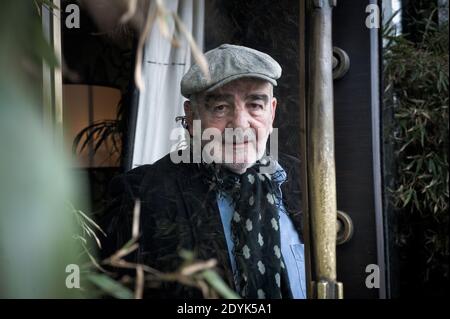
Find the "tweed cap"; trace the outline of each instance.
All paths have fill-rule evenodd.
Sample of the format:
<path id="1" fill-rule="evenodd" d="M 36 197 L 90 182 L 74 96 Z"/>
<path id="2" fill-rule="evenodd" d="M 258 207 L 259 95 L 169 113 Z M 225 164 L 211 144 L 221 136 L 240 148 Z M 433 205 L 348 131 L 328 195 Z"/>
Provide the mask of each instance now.
<path id="1" fill-rule="evenodd" d="M 262 79 L 271 82 L 274 86 L 278 85 L 276 79 L 280 78 L 282 70 L 280 65 L 271 57 L 267 54 L 247 47 L 227 44 L 224 44 L 216 48 L 205 53 L 208 64 L 210 75 L 209 81 L 204 75 L 197 64 L 193 64 L 186 74 L 183 77 L 181 83 L 181 93 L 184 97 L 189 98 L 193 94 L 205 91 L 209 92 L 225 84 L 240 78 L 249 77 Z"/>

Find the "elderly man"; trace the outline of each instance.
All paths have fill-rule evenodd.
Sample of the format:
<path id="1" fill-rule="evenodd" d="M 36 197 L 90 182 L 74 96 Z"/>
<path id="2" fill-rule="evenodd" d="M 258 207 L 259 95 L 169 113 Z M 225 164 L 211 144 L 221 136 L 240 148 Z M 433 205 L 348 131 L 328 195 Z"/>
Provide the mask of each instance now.
<path id="1" fill-rule="evenodd" d="M 238 294 L 245 298 L 305 298 L 304 254 L 301 234 L 300 187 L 298 172 L 299 162 L 294 158 L 280 153 L 276 161 L 266 150 L 267 141 L 273 129 L 277 100 L 273 94 L 273 89 L 281 75 L 281 66 L 269 55 L 246 47 L 226 44 L 205 53 L 209 66 L 209 78 L 194 64 L 183 78 L 181 84 L 181 93 L 188 99 L 184 105 L 186 116 L 186 127 L 192 139 L 188 148 L 169 154 L 152 165 L 144 165 L 114 179 L 111 185 L 112 205 L 109 209 L 107 231 L 114 247 L 119 247 L 130 238 L 131 213 L 134 201 L 139 198 L 141 202 L 141 234 L 138 253 L 133 257 L 138 261 L 164 272 L 176 270 L 182 262 L 180 250 L 193 251 L 197 259 L 206 260 L 213 258 L 218 261 L 217 271 Z M 156 296 L 183 297 L 197 297 L 197 292 L 184 286 L 165 284 L 158 291 Z M 194 146 L 197 124 L 203 136 L 199 149 Z M 207 140 L 211 136 L 220 137 Z"/>

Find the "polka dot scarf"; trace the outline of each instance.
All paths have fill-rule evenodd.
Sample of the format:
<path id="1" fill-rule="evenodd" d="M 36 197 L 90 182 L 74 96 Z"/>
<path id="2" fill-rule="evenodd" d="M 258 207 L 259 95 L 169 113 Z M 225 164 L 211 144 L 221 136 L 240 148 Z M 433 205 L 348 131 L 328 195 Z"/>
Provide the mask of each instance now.
<path id="1" fill-rule="evenodd" d="M 270 175 L 259 173 L 259 162 L 240 175 L 235 174 L 217 165 L 205 165 L 210 186 L 218 191 L 224 191 L 231 195 L 235 209 L 231 223 L 232 236 L 234 244 L 234 253 L 238 273 L 237 282 L 237 290 L 243 298 L 257 299 L 267 299 L 292 298 L 289 286 L 289 281 L 281 253 L 279 221 L 279 216 L 276 202 L 274 185 Z"/>

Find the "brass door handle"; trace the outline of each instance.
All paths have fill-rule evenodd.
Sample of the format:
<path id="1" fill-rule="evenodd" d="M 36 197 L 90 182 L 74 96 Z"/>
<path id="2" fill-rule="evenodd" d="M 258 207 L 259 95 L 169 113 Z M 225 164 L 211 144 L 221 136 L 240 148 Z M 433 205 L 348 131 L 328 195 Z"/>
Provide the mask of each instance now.
<path id="1" fill-rule="evenodd" d="M 347 242 L 352 238 L 354 230 L 354 228 L 352 220 L 349 215 L 343 212 L 338 210 L 337 213 L 337 233 L 336 244 L 339 245 L 343 244 Z"/>

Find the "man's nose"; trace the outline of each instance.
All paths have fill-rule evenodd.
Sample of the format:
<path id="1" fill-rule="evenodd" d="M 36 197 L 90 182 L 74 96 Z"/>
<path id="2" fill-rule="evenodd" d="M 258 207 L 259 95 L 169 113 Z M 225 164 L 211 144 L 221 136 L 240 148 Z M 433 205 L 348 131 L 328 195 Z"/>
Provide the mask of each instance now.
<path id="1" fill-rule="evenodd" d="M 250 117 L 248 113 L 245 108 L 246 107 L 235 107 L 230 120 L 228 126 L 232 128 L 239 128 L 246 129 L 250 127 Z"/>

